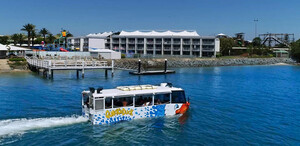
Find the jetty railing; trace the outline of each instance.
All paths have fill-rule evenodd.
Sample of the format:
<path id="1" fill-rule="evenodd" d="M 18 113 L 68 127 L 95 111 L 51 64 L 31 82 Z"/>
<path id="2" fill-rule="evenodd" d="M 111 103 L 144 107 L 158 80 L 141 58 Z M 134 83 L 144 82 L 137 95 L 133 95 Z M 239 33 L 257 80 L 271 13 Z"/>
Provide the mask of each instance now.
<path id="1" fill-rule="evenodd" d="M 91 60 L 93 61 L 77 60 L 48 60 L 35 58 L 25 57 L 27 61 L 29 64 L 40 68 L 44 68 L 49 69 L 47 68 L 54 69 L 58 69 L 79 68 L 77 69 L 86 68 L 110 68 L 112 67 L 108 65 L 107 61 L 99 61 Z"/>
<path id="2" fill-rule="evenodd" d="M 39 73 L 39 69 L 44 69 L 44 71 L 48 72 L 49 77 L 52 78 L 53 78 L 53 70 L 76 70 L 77 72 L 77 77 L 79 77 L 79 71 L 81 71 L 82 75 L 83 78 L 84 76 L 84 70 L 91 69 L 105 69 L 105 74 L 107 77 L 107 70 L 111 70 L 112 75 L 113 77 L 114 69 L 114 61 L 113 59 L 111 65 L 108 65 L 108 62 L 106 61 L 90 60 L 84 60 L 78 59 L 80 60 L 70 59 L 66 58 L 66 60 L 46 59 L 42 59 L 35 57 L 25 57 L 30 68 L 38 71 Z"/>

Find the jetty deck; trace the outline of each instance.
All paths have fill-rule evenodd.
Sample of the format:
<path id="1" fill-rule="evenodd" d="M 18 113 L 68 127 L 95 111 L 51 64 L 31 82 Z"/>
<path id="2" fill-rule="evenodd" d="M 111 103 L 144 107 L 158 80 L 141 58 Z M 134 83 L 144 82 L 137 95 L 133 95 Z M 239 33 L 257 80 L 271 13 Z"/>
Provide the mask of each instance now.
<path id="1" fill-rule="evenodd" d="M 105 73 L 107 76 L 107 70 L 111 70 L 113 76 L 114 68 L 114 63 L 113 59 L 111 65 L 108 65 L 107 61 L 88 60 L 84 60 L 78 59 L 80 60 L 68 59 L 61 60 L 51 59 L 42 59 L 34 57 L 26 57 L 29 67 L 32 71 L 38 71 L 38 73 L 40 69 L 43 69 L 43 73 L 50 78 L 53 78 L 53 71 L 56 70 L 76 70 L 77 72 L 77 77 L 79 77 L 79 71 L 81 71 L 82 75 L 83 78 L 84 76 L 84 70 L 103 69 L 105 69 Z"/>

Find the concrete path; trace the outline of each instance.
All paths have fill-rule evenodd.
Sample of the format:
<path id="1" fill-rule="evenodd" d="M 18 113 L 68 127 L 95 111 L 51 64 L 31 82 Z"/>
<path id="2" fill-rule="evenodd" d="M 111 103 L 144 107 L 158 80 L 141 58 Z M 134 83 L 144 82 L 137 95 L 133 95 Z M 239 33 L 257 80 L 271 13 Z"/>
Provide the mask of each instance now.
<path id="1" fill-rule="evenodd" d="M 11 70 L 10 66 L 7 64 L 8 59 L 0 59 L 0 72 L 10 72 Z"/>

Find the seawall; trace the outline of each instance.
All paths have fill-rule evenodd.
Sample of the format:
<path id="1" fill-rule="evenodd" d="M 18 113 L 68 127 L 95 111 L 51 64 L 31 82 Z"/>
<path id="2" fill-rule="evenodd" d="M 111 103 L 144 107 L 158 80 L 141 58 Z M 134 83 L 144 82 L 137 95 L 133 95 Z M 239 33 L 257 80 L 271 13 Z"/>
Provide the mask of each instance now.
<path id="1" fill-rule="evenodd" d="M 220 66 L 230 66 L 251 65 L 269 65 L 282 63 L 287 64 L 296 64 L 296 61 L 293 60 L 289 58 L 245 58 L 225 59 L 221 59 L 213 58 L 215 59 L 210 58 L 206 59 L 198 58 L 169 58 L 168 61 L 168 67 L 172 68 L 183 67 L 199 67 Z M 138 59 L 121 59 L 119 60 L 115 60 L 115 67 L 122 69 L 136 70 L 138 67 Z M 141 59 L 142 65 L 142 71 L 146 68 L 163 68 L 164 66 L 164 59 Z"/>

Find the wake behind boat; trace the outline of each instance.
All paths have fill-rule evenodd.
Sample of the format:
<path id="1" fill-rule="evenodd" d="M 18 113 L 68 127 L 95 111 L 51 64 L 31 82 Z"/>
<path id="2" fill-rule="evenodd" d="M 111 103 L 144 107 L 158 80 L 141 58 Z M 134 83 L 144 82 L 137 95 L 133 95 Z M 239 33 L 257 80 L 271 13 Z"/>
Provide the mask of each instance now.
<path id="1" fill-rule="evenodd" d="M 147 85 L 127 86 L 121 86 L 114 89 L 108 89 L 98 88 L 96 91 L 93 87 L 88 91 L 82 91 L 82 108 L 83 116 L 88 117 L 93 124 L 105 124 L 142 118 L 151 117 L 161 117 L 167 115 L 184 114 L 188 110 L 190 103 L 186 99 L 184 90 L 180 88 L 173 87 L 171 83 L 161 83 L 160 86 Z"/>

